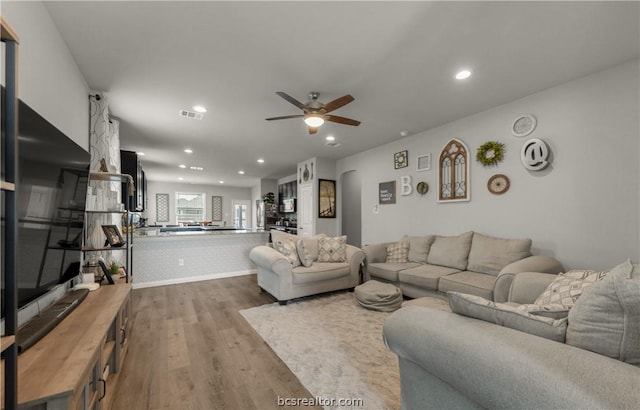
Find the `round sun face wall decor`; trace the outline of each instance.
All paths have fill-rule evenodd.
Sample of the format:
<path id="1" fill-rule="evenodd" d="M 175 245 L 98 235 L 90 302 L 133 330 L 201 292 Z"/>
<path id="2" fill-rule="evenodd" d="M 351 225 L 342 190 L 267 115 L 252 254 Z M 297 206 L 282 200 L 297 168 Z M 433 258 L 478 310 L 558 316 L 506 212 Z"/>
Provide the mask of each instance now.
<path id="1" fill-rule="evenodd" d="M 476 155 L 476 160 L 484 166 L 489 166 L 496 165 L 504 159 L 505 148 L 505 144 L 495 141 L 490 141 L 481 145 L 478 149 Z"/>
<path id="2" fill-rule="evenodd" d="M 529 114 L 525 114 L 517 117 L 514 121 L 512 125 L 512 132 L 514 136 L 519 137 L 523 137 L 528 135 L 533 132 L 536 127 L 537 123 L 536 119 L 533 115 Z"/>
<path id="3" fill-rule="evenodd" d="M 510 187 L 510 180 L 506 175 L 502 174 L 496 174 L 491 177 L 488 181 L 487 186 L 488 190 L 492 193 L 498 195 L 506 193 Z"/>

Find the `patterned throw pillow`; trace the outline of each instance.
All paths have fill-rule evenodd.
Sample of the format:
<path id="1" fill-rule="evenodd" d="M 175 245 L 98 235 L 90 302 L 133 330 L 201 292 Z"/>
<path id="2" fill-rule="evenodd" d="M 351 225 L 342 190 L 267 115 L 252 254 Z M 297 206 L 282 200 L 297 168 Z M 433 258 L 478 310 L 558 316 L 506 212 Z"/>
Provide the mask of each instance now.
<path id="1" fill-rule="evenodd" d="M 346 262 L 346 236 L 334 237 L 336 238 L 326 237 L 321 237 L 318 239 L 319 245 L 318 262 L 330 262 L 334 263 L 339 262 Z"/>
<path id="2" fill-rule="evenodd" d="M 568 308 L 562 305 L 556 304 L 543 305 L 531 304 L 523 304 L 516 307 L 519 310 L 531 314 L 539 316 L 547 317 L 555 319 L 560 319 L 568 316 L 569 312 Z"/>
<path id="3" fill-rule="evenodd" d="M 312 265 L 314 260 L 313 257 L 307 247 L 304 240 L 300 239 L 296 242 L 296 245 L 298 256 L 303 266 L 308 267 Z"/>
<path id="4" fill-rule="evenodd" d="M 292 239 L 284 239 L 276 240 L 273 244 L 275 249 L 283 255 L 290 262 L 293 267 L 299 266 L 301 265 L 296 248 L 296 244 Z"/>
<path id="5" fill-rule="evenodd" d="M 400 242 L 388 246 L 387 249 L 386 263 L 408 263 L 409 247 L 409 243 L 405 242 Z"/>
<path id="6" fill-rule="evenodd" d="M 534 302 L 537 305 L 561 305 L 568 309 L 572 307 L 585 288 L 589 287 L 606 276 L 609 271 L 575 270 L 571 270 L 563 274 L 561 272 L 558 276 Z"/>

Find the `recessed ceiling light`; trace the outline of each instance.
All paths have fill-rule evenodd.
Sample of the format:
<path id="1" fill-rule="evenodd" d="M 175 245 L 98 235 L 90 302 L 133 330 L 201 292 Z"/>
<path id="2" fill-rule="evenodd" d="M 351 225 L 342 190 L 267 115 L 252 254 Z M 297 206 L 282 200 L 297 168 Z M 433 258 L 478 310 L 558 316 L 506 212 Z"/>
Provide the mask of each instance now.
<path id="1" fill-rule="evenodd" d="M 180 163 L 179 168 L 184 168 L 182 169 L 186 168 L 186 165 L 182 164 L 181 164 Z"/>
<path id="2" fill-rule="evenodd" d="M 455 75 L 455 77 L 456 79 L 461 80 L 469 78 L 471 76 L 471 72 L 468 70 L 463 70 L 459 72 Z"/>
<path id="3" fill-rule="evenodd" d="M 325 139 L 328 141 L 334 141 L 335 139 L 335 137 L 331 135 L 327 136 Z"/>
<path id="4" fill-rule="evenodd" d="M 146 155 L 145 154 L 144 152 L 137 152 L 137 155 L 142 156 Z"/>
<path id="5" fill-rule="evenodd" d="M 184 148 L 184 152 L 189 154 L 193 153 L 193 150 L 189 148 L 185 149 Z"/>
<path id="6" fill-rule="evenodd" d="M 224 181 L 220 180 L 219 182 L 220 184 L 224 184 Z"/>
<path id="7" fill-rule="evenodd" d="M 256 161 L 259 163 L 264 163 L 265 161 L 265 160 L 261 158 Z"/>
<path id="8" fill-rule="evenodd" d="M 199 113 L 206 113 L 207 111 L 207 110 L 204 106 L 198 105 L 192 107 L 194 111 L 198 112 Z"/>
<path id="9" fill-rule="evenodd" d="M 245 173 L 245 171 L 241 170 L 240 171 L 239 169 L 238 174 L 244 175 Z"/>
<path id="10" fill-rule="evenodd" d="M 178 177 L 178 180 L 182 181 L 184 179 L 182 177 Z"/>

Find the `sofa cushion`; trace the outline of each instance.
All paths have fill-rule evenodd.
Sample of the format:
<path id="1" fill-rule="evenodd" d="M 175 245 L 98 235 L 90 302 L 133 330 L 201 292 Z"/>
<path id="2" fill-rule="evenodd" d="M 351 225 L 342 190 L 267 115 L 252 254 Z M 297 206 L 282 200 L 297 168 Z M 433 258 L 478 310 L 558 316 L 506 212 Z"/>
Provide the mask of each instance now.
<path id="1" fill-rule="evenodd" d="M 274 249 L 276 250 L 286 257 L 290 264 L 294 267 L 301 265 L 295 243 L 292 239 L 285 238 L 273 241 Z"/>
<path id="2" fill-rule="evenodd" d="M 427 260 L 429 264 L 455 268 L 461 270 L 465 270 L 467 266 L 469 253 L 473 236 L 473 232 L 472 231 L 453 237 L 447 236 L 436 236 L 430 248 Z"/>
<path id="3" fill-rule="evenodd" d="M 391 263 L 371 263 L 367 264 L 367 270 L 370 276 L 375 277 L 381 278 L 390 281 L 398 281 L 398 272 L 402 270 L 419 266 L 421 265 L 417 263 L 408 262 L 408 263 L 397 264 Z"/>
<path id="4" fill-rule="evenodd" d="M 345 262 L 343 263 L 326 263 L 318 262 L 309 267 L 300 266 L 292 269 L 293 283 L 300 284 L 334 279 L 351 275 L 351 269 L 349 264 Z"/>
<path id="5" fill-rule="evenodd" d="M 442 292 L 447 292 L 452 291 L 471 294 L 480 296 L 493 301 L 493 290 L 497 277 L 491 275 L 468 271 L 464 271 L 462 272 L 456 273 L 441 277 L 438 286 L 438 290 Z"/>
<path id="6" fill-rule="evenodd" d="M 504 239 L 487 236 L 478 233 L 474 233 L 469 254 L 467 270 L 472 271 L 489 274 L 496 275 L 506 266 L 512 263 L 525 258 L 531 255 L 531 239 Z"/>
<path id="7" fill-rule="evenodd" d="M 460 272 L 458 269 L 426 264 L 403 270 L 398 273 L 398 278 L 401 282 L 432 290 L 438 290 L 439 279 L 443 276 L 458 272 Z"/>
<path id="8" fill-rule="evenodd" d="M 406 235 L 401 238 L 400 243 L 409 243 L 409 248 L 408 261 L 413 262 L 423 263 L 427 263 L 427 257 L 431 246 L 435 238 L 433 235 L 423 236 L 406 236 Z"/>
<path id="9" fill-rule="evenodd" d="M 409 244 L 400 242 L 399 243 L 395 243 L 388 246 L 387 249 L 386 263 L 404 263 L 408 262 Z"/>
<path id="10" fill-rule="evenodd" d="M 611 270 L 607 276 L 584 291 L 569 313 L 569 325 L 567 331 L 566 343 L 635 365 L 640 367 L 640 271 L 633 269 L 632 264 L 628 261 Z"/>
<path id="11" fill-rule="evenodd" d="M 306 239 L 310 239 L 310 241 L 300 238 L 296 243 L 296 247 L 298 254 L 298 256 L 303 266 L 308 267 L 312 265 L 317 258 L 318 242 L 316 238 L 304 238 Z M 312 245 L 308 244 L 310 242 L 315 242 L 315 251 L 316 249 L 315 259 L 312 255 L 310 249 Z"/>
<path id="12" fill-rule="evenodd" d="M 561 272 L 547 287 L 534 302 L 534 304 L 542 305 L 555 304 L 562 305 L 569 309 L 573 306 L 575 302 L 582 293 L 584 289 L 592 285 L 606 276 L 608 272 L 604 271 L 580 270 L 571 270 L 563 274 Z"/>
<path id="13" fill-rule="evenodd" d="M 508 305 L 494 302 L 478 296 L 453 292 L 448 292 L 449 302 L 452 312 L 493 323 L 538 336 L 563 343 L 565 339 L 567 324 L 567 318 L 555 319 L 528 314 Z"/>
<path id="14" fill-rule="evenodd" d="M 318 262 L 335 262 L 337 263 L 346 261 L 346 236 L 342 236 L 338 237 L 318 237 Z"/>

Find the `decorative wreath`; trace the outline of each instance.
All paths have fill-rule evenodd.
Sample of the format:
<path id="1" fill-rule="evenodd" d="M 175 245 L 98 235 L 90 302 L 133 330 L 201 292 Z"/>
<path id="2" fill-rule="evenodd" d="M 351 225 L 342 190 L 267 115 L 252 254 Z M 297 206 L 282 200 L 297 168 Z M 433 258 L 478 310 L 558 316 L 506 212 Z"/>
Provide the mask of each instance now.
<path id="1" fill-rule="evenodd" d="M 503 160 L 506 149 L 504 144 L 496 141 L 490 141 L 481 145 L 478 149 L 476 155 L 476 160 L 484 166 L 489 166 L 496 165 Z"/>

